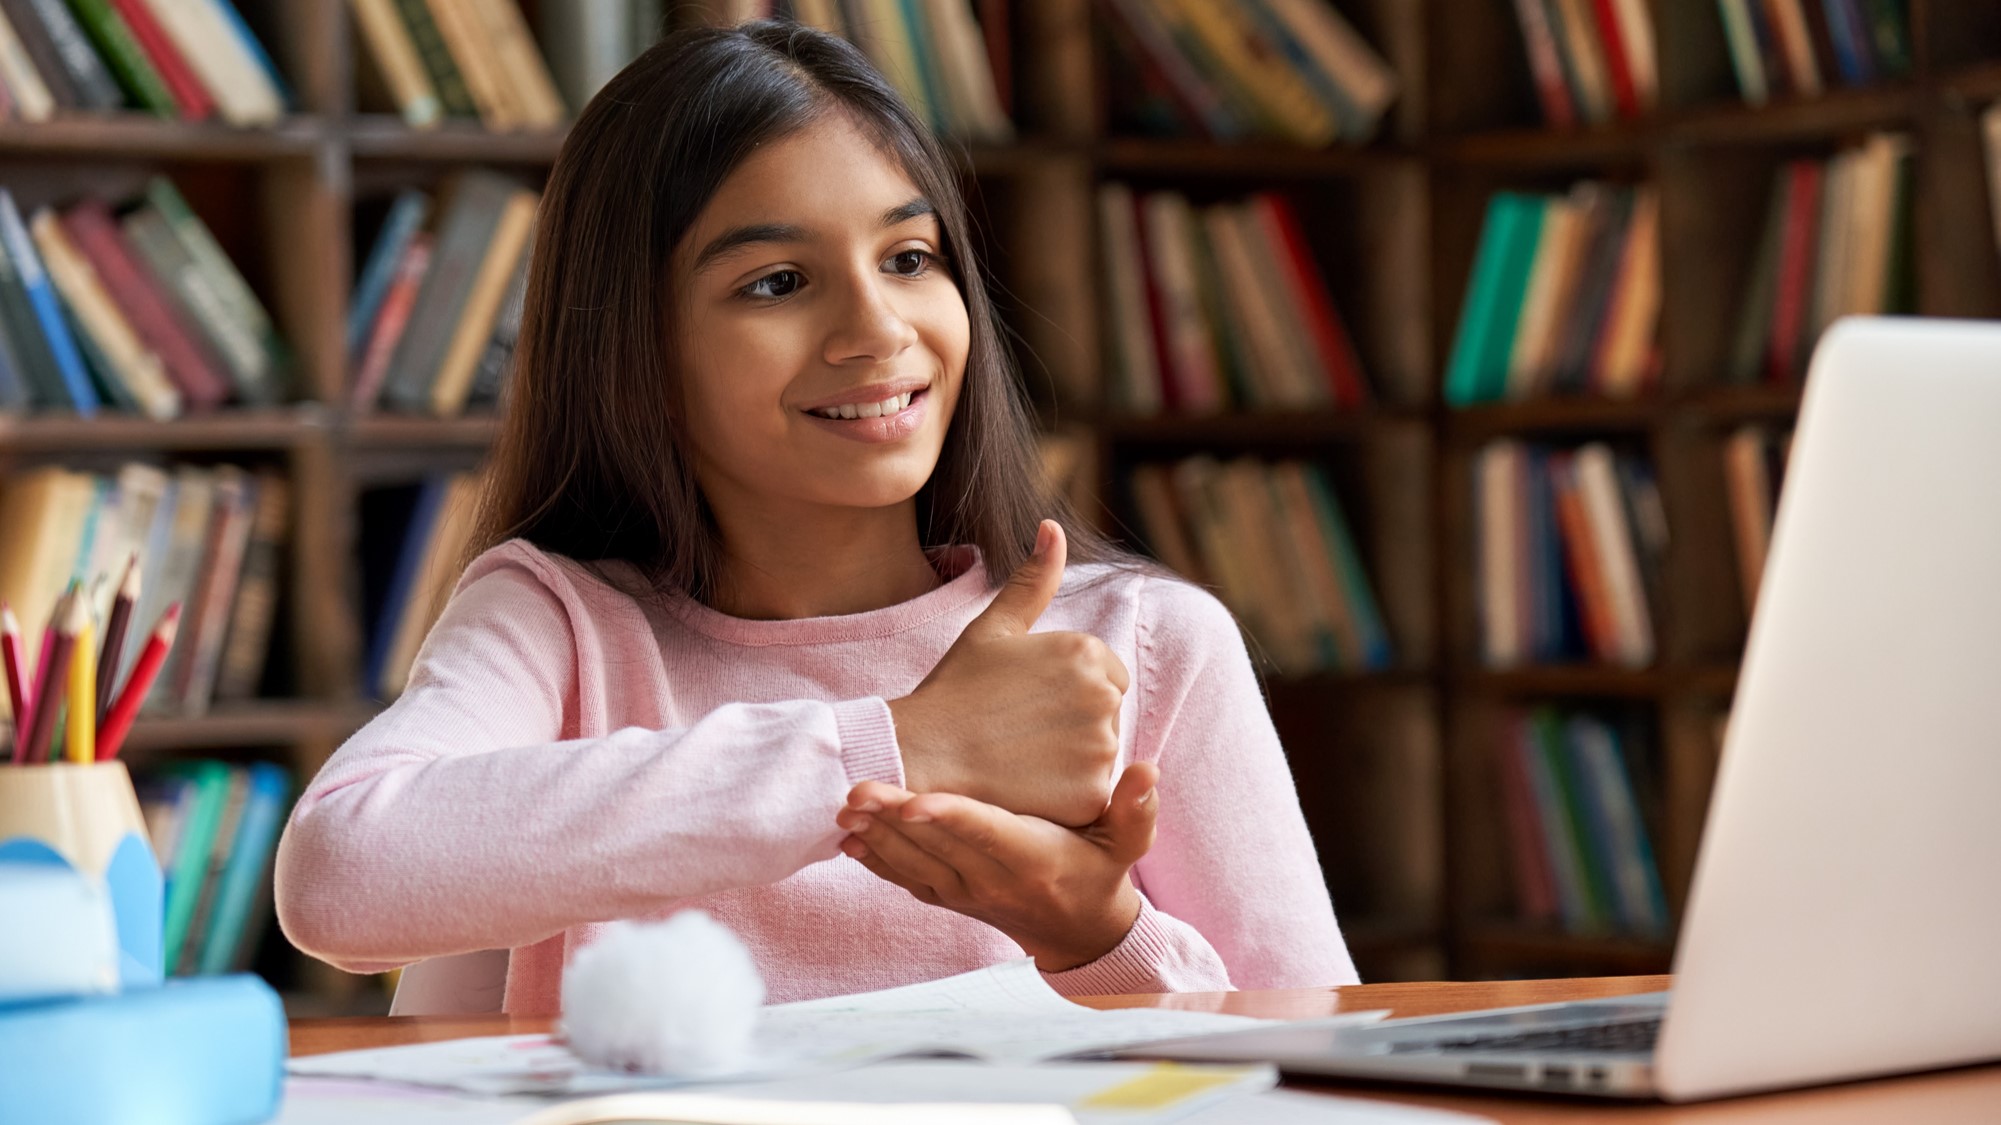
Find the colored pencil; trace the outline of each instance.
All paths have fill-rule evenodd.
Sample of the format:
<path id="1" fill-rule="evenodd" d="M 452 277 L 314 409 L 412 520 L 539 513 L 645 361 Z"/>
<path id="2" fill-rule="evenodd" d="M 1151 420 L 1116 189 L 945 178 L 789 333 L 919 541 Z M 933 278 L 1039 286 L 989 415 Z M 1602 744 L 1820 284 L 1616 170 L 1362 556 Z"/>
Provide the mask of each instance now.
<path id="1" fill-rule="evenodd" d="M 47 762 L 58 711 L 62 704 L 68 678 L 65 673 L 77 636 L 69 627 L 73 609 L 81 596 L 74 586 L 59 602 L 44 669 L 38 676 L 32 728 L 27 751 L 27 762 L 34 763 Z"/>
<path id="2" fill-rule="evenodd" d="M 110 707 L 130 620 L 141 590 L 141 573 L 135 553 L 128 562 L 125 575 L 112 604 L 105 630 L 97 667 L 96 708 L 98 722 L 102 723 Z"/>
<path id="3" fill-rule="evenodd" d="M 94 704 L 97 673 L 97 656 L 90 600 L 77 598 L 65 627 L 73 639 L 73 650 L 68 666 L 70 704 L 67 719 L 67 758 L 71 763 L 86 764 L 95 760 L 96 732 L 96 714 Z"/>
<path id="4" fill-rule="evenodd" d="M 112 706 L 98 738 L 96 759 L 100 761 L 115 758 L 175 638 L 181 613 L 180 603 L 176 602 L 168 608 L 149 638 L 130 676 Z"/>
<path id="5" fill-rule="evenodd" d="M 24 760 L 31 738 L 37 701 L 50 670 L 54 636 L 53 630 L 43 629 L 33 678 L 23 678 L 23 710 L 17 723 L 21 750 Z"/>
<path id="6" fill-rule="evenodd" d="M 10 709 L 15 725 L 12 754 L 13 760 L 17 763 L 24 761 L 26 740 L 22 722 L 27 693 L 23 678 L 24 670 L 18 621 L 10 606 L 0 600 L 0 658 L 4 658 L 4 669 Z"/>

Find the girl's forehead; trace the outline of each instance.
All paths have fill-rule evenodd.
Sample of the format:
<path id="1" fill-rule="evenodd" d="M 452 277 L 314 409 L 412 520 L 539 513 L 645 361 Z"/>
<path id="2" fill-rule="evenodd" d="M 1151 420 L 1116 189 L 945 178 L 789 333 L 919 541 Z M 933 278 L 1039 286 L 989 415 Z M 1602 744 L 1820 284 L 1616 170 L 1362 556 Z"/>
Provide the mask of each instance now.
<path id="1" fill-rule="evenodd" d="M 833 230 L 859 225 L 874 226 L 882 214 L 923 194 L 895 157 L 885 151 L 843 113 L 829 113 L 808 126 L 759 147 L 730 173 L 698 216 L 690 234 L 713 234 L 724 228 L 751 223 L 776 223 Z"/>

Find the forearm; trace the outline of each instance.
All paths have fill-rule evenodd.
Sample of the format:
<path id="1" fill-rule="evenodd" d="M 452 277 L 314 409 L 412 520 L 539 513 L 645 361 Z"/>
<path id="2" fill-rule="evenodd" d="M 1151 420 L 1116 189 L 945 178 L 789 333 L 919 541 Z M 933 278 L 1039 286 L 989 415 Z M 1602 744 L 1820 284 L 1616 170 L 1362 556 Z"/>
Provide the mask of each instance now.
<path id="1" fill-rule="evenodd" d="M 343 750 L 302 798 L 280 844 L 276 872 L 278 909 L 288 937 L 310 954 L 361 971 L 442 954 L 531 944 L 578 923 L 639 915 L 682 898 L 781 880 L 807 864 L 836 855 L 833 813 L 853 783 L 898 777 L 894 737 L 880 699 L 836 704 L 809 702 L 726 706 L 681 731 L 622 730 L 605 737 L 443 756 L 387 713 Z"/>

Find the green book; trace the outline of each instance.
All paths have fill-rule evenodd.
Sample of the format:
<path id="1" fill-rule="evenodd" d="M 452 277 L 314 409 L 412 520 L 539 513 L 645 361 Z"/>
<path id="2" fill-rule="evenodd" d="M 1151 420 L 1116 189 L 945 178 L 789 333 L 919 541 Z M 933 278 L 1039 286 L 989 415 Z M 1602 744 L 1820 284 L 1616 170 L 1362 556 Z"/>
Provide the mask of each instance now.
<path id="1" fill-rule="evenodd" d="M 1318 465 L 1308 465 L 1304 474 L 1309 493 L 1313 500 L 1320 530 L 1336 563 L 1337 576 L 1354 621 L 1356 632 L 1362 644 L 1359 660 L 1360 667 L 1375 669 L 1388 667 L 1394 660 L 1393 648 L 1359 550 L 1339 501 L 1324 472 Z"/>
<path id="2" fill-rule="evenodd" d="M 146 201 L 160 213 L 187 254 L 224 301 L 232 316 L 251 332 L 270 360 L 262 380 L 237 388 L 245 401 L 255 405 L 272 405 L 285 397 L 285 375 L 291 364 L 290 354 L 272 319 L 235 266 L 169 179 L 161 175 L 150 178 L 146 191 Z"/>
<path id="3" fill-rule="evenodd" d="M 395 0 L 395 6 L 410 35 L 446 115 L 454 117 L 477 117 L 477 107 L 425 0 Z"/>
<path id="4" fill-rule="evenodd" d="M 178 107 L 160 75 L 137 41 L 125 19 L 108 0 L 68 0 L 68 4 L 106 64 L 129 96 L 137 105 L 163 117 L 178 117 Z"/>
<path id="5" fill-rule="evenodd" d="M 164 965 L 177 966 L 207 876 L 219 823 L 230 786 L 230 768 L 223 762 L 205 760 L 169 763 L 158 772 L 187 780 L 194 790 L 185 825 L 181 827 L 172 858 L 162 857 L 167 879 L 163 941 Z"/>
<path id="6" fill-rule="evenodd" d="M 919 108 L 928 118 L 934 132 L 943 135 L 960 131 L 962 123 L 956 120 L 938 69 L 941 64 L 937 37 L 920 0 L 899 0 L 900 12 L 917 70 L 917 79 L 924 93 L 925 105 Z"/>
<path id="7" fill-rule="evenodd" d="M 1501 191 L 1490 201 L 1446 372 L 1444 394 L 1448 405 L 1460 407 L 1495 401 L 1502 397 L 1521 307 L 1525 297 L 1547 202 L 1539 197 Z"/>
<path id="8" fill-rule="evenodd" d="M 1563 833 L 1577 859 L 1589 930 L 1606 929 L 1614 915 L 1614 900 L 1606 865 L 1607 858 L 1595 845 L 1588 826 L 1580 777 L 1562 718 L 1553 709 L 1539 708 L 1533 719 L 1537 743 L 1558 791 Z"/>

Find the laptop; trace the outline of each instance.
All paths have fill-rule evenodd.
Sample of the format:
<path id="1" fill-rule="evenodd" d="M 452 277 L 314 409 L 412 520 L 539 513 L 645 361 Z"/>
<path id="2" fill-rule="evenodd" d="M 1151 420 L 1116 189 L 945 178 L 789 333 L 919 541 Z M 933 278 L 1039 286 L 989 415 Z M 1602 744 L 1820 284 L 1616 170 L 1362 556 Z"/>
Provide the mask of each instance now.
<path id="1" fill-rule="evenodd" d="M 1836 323 L 1815 352 L 1674 963 L 1674 992 L 1387 1021 L 1359 1029 L 1261 1029 L 1144 1049 L 1152 1057 L 1272 1060 L 1288 1072 L 1684 1101 L 2001 1059 L 2001 535 L 2001 325 L 1859 317 Z"/>

